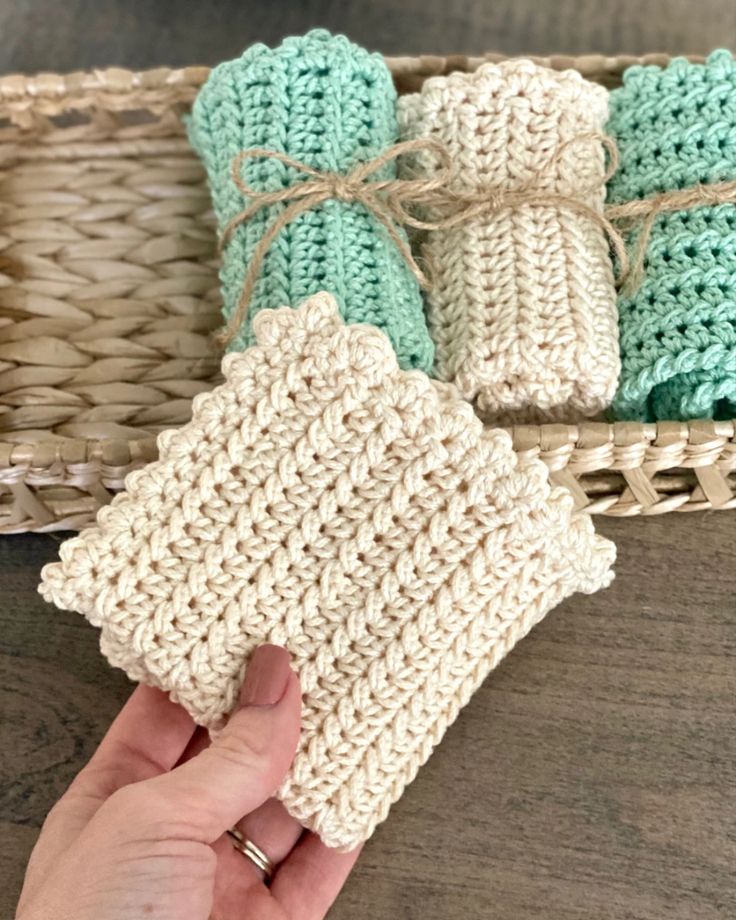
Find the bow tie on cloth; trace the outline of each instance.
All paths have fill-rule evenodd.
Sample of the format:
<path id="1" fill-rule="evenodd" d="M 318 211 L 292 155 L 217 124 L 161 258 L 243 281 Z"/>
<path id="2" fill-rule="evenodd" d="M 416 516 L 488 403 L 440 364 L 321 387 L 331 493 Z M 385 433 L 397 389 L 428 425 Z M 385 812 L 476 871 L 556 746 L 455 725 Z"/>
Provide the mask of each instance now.
<path id="1" fill-rule="evenodd" d="M 404 230 L 389 213 L 379 213 L 377 197 L 366 197 L 378 182 L 396 184 L 396 157 L 383 155 L 397 142 L 396 89 L 383 57 L 318 28 L 302 36 L 289 36 L 276 48 L 253 44 L 240 58 L 216 66 L 196 97 L 188 123 L 190 139 L 206 169 L 219 231 L 226 236 L 220 271 L 226 326 L 223 337 L 229 349 L 240 350 L 254 343 L 253 321 L 260 310 L 297 305 L 317 291 L 328 290 L 335 296 L 346 323 L 367 322 L 380 327 L 390 339 L 402 368 L 431 371 L 435 351 L 425 321 L 420 284 Z M 329 178 L 321 201 L 313 194 L 309 207 L 294 201 L 293 194 L 311 189 L 317 176 Z M 360 189 L 348 179 L 372 162 L 378 166 Z M 266 150 L 267 156 L 243 158 L 244 151 Z M 256 210 L 250 190 L 259 196 Z M 248 212 L 245 222 L 233 220 Z M 234 177 L 233 164 L 240 164 Z"/>

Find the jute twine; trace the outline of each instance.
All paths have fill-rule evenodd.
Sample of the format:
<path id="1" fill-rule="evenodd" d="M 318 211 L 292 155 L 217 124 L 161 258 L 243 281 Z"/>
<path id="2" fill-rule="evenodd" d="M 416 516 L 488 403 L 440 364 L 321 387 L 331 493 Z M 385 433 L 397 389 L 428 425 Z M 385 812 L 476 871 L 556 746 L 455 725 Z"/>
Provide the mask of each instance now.
<path id="1" fill-rule="evenodd" d="M 645 258 L 654 223 L 660 214 L 700 207 L 731 203 L 736 205 L 736 180 L 711 183 L 700 183 L 684 189 L 665 192 L 615 205 L 606 205 L 605 212 L 608 219 L 626 229 L 631 229 L 638 224 L 640 229 L 632 258 L 628 262 L 621 289 L 627 296 L 635 293 L 643 279 Z"/>
<path id="2" fill-rule="evenodd" d="M 430 288 L 431 266 L 420 267 L 400 229 L 401 225 L 420 230 L 447 230 L 473 219 L 524 206 L 558 207 L 573 211 L 599 226 L 606 235 L 620 267 L 616 284 L 626 295 L 634 292 L 641 282 L 646 251 L 656 217 L 663 213 L 720 203 L 736 203 L 736 181 L 702 184 L 609 206 L 601 212 L 581 199 L 602 190 L 618 169 L 619 157 L 615 141 L 607 135 L 593 132 L 578 135 L 559 146 L 539 168 L 532 179 L 512 190 L 482 183 L 461 192 L 457 191 L 451 159 L 446 147 L 434 140 L 425 138 L 396 143 L 382 153 L 344 173 L 320 171 L 279 151 L 259 147 L 242 151 L 234 158 L 231 169 L 233 183 L 250 204 L 228 222 L 218 243 L 222 252 L 237 229 L 263 208 L 278 204 L 288 205 L 269 226 L 251 256 L 239 300 L 219 340 L 225 347 L 233 340 L 247 316 L 248 307 L 267 252 L 279 233 L 301 214 L 331 199 L 361 205 L 380 222 L 422 288 Z M 567 192 L 550 192 L 539 189 L 540 179 L 558 166 L 567 147 L 584 143 L 601 144 L 608 153 L 608 165 L 602 177 L 591 186 L 570 188 Z M 310 178 L 268 193 L 254 188 L 243 180 L 242 169 L 246 159 L 274 159 Z M 436 155 L 440 165 L 430 177 L 374 180 L 373 175 L 394 159 L 423 150 Z M 641 224 L 632 259 L 628 254 L 623 234 Z M 433 219 L 421 219 L 409 210 L 409 206 L 423 208 Z"/>
<path id="3" fill-rule="evenodd" d="M 583 199 L 601 192 L 618 168 L 618 152 L 613 139 L 599 132 L 585 132 L 569 139 L 557 147 L 540 165 L 531 179 L 513 189 L 506 189 L 486 183 L 479 183 L 462 192 L 458 192 L 454 183 L 445 181 L 430 196 L 429 206 L 440 216 L 426 226 L 429 230 L 449 229 L 474 219 L 507 210 L 526 206 L 557 207 L 572 211 L 590 220 L 604 231 L 617 258 L 622 272 L 627 272 L 628 260 L 624 239 L 606 214 L 586 203 Z M 540 179 L 555 172 L 568 148 L 584 144 L 601 146 L 608 152 L 608 165 L 603 175 L 590 185 L 576 185 L 563 192 L 553 192 L 540 189 Z"/>
<path id="4" fill-rule="evenodd" d="M 232 180 L 242 195 L 250 200 L 248 206 L 229 221 L 220 238 L 220 249 L 226 246 L 239 226 L 251 219 L 262 208 L 285 202 L 287 206 L 270 225 L 253 251 L 246 273 L 240 297 L 229 321 L 219 338 L 224 346 L 231 342 L 246 319 L 248 307 L 268 249 L 282 230 L 300 215 L 331 199 L 361 205 L 381 223 L 422 288 L 428 288 L 429 282 L 399 228 L 403 225 L 419 229 L 429 229 L 429 225 L 406 210 L 406 204 L 422 204 L 438 193 L 451 177 L 451 164 L 449 153 L 435 140 L 419 139 L 395 144 L 377 156 L 359 164 L 347 173 L 322 172 L 281 152 L 262 148 L 254 148 L 242 151 L 234 158 L 231 169 Z M 241 173 L 246 159 L 271 158 L 311 178 L 278 190 L 266 192 L 255 189 L 246 183 Z M 372 179 L 376 172 L 399 157 L 421 150 L 432 151 L 440 159 L 440 170 L 431 177 L 419 179 Z"/>

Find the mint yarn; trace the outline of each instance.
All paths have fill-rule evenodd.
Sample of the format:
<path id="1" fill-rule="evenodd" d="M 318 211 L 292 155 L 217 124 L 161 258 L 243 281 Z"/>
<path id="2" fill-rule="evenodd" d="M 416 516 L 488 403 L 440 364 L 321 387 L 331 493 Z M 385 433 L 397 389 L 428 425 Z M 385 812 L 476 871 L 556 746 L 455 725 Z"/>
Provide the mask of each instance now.
<path id="1" fill-rule="evenodd" d="M 231 162 L 244 149 L 259 147 L 282 152 L 320 171 L 345 172 L 379 154 L 397 141 L 396 90 L 382 57 L 358 47 L 343 36 L 334 37 L 324 30 L 314 30 L 301 37 L 288 37 L 276 50 L 259 43 L 249 48 L 240 58 L 215 67 L 196 99 L 188 124 L 190 140 L 205 164 L 220 229 L 247 204 L 231 180 Z M 387 333 L 403 369 L 432 369 L 434 348 L 425 323 L 421 293 L 415 277 L 380 223 L 360 204 L 330 200 L 306 212 L 285 227 L 268 250 L 248 308 L 247 318 L 230 347 L 236 351 L 253 343 L 252 320 L 260 310 L 287 305 L 295 307 L 311 295 L 324 289 L 335 297 L 346 323 L 371 323 Z M 264 231 L 285 206 L 281 204 L 261 209 L 247 224 L 239 227 L 224 250 L 220 274 L 226 319 L 231 316 L 241 294 L 247 264 Z M 247 160 L 242 169 L 246 183 L 268 192 L 305 180 L 303 174 L 273 159 Z M 377 179 L 396 177 L 396 162 L 375 173 Z"/>
<path id="2" fill-rule="evenodd" d="M 643 283 L 633 295 L 619 298 L 622 375 L 612 409 L 618 418 L 640 420 L 708 418 L 722 419 L 736 416 L 736 204 L 721 204 L 662 214 L 655 220 L 645 256 Z M 624 85 L 610 94 L 610 118 L 607 128 L 619 146 L 620 168 L 608 185 L 608 202 L 616 203 L 697 184 L 736 179 L 736 65 L 729 51 L 714 51 L 704 64 L 694 64 L 680 57 L 665 67 L 635 65 L 624 73 Z"/>

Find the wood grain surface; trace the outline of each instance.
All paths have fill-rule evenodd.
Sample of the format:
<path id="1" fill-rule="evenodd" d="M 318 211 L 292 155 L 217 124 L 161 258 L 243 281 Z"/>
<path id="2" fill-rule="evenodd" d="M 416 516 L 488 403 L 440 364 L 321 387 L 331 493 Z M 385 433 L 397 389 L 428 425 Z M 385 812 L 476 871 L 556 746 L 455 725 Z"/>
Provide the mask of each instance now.
<path id="1" fill-rule="evenodd" d="M 619 544 L 617 580 L 607 592 L 594 597 L 575 597 L 556 610 L 495 670 L 368 846 L 330 917 L 427 920 L 458 916 L 530 920 L 726 920 L 736 915 L 736 736 L 734 642 L 736 630 L 736 514 L 727 512 L 620 521 L 598 518 L 600 530 Z M 1 539 L 0 564 L 4 602 L 0 611 L 3 762 L 0 772 L 0 876 L 10 883 L 0 890 L 0 918 L 10 917 L 25 862 L 45 813 L 90 754 L 131 689 L 124 677 L 108 668 L 98 652 L 96 632 L 78 615 L 59 613 L 43 603 L 35 591 L 40 565 L 56 556 L 59 540 L 38 535 Z"/>
<path id="2" fill-rule="evenodd" d="M 573 598 L 548 617 L 489 678 L 369 844 L 330 917 L 425 920 L 453 917 L 529 920 L 730 920 L 736 916 L 736 666 L 736 513 L 711 513 L 622 521 L 598 519 L 600 530 L 619 544 L 618 581 L 603 595 Z M 234 55 L 253 40 L 272 41 L 320 23 L 388 53 L 459 52 L 707 51 L 721 45 L 736 47 L 736 4 L 731 0 L 558 0 L 495 0 L 362 0 L 348 4 L 315 0 L 271 0 L 267 3 L 74 0 L 0 0 L 0 71 L 68 70 L 115 64 L 135 67 L 211 63 Z M 26 536 L 0 538 L 0 880 L 0 920 L 11 920 L 25 864 L 45 814 L 92 751 L 131 689 L 124 676 L 109 669 L 97 650 L 97 633 L 76 615 L 59 613 L 43 603 L 35 591 L 41 564 L 57 556 L 58 537 Z"/>

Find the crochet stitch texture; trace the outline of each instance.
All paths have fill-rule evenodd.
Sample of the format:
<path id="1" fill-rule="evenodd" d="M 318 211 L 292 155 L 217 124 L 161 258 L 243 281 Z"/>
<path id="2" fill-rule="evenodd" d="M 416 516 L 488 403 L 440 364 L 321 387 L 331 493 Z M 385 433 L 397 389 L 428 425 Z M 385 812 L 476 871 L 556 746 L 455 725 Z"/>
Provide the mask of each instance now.
<path id="1" fill-rule="evenodd" d="M 224 386 L 195 398 L 192 422 L 159 436 L 160 460 L 127 477 L 126 490 L 98 513 L 97 524 L 61 546 L 61 561 L 43 568 L 41 594 L 63 608 L 78 610 L 101 629 L 101 651 L 132 678 L 163 688 L 202 725 L 218 728 L 234 705 L 250 652 L 265 641 L 288 647 L 304 693 L 302 733 L 295 761 L 278 794 L 292 814 L 331 846 L 351 848 L 371 834 L 486 675 L 547 611 L 574 591 L 592 592 L 610 583 L 614 545 L 594 533 L 590 516 L 574 513 L 569 492 L 550 486 L 543 462 L 515 455 L 506 432 L 486 429 L 454 389 L 417 371 L 401 372 L 387 338 L 372 325 L 344 326 L 332 297 L 320 293 L 296 310 L 263 311 L 253 324 L 258 345 L 223 359 Z"/>
<path id="2" fill-rule="evenodd" d="M 654 222 L 645 257 L 643 282 L 633 295 L 619 298 L 622 381 L 613 406 L 619 418 L 651 421 L 660 419 L 731 418 L 736 414 L 736 205 L 723 204 L 660 214 Z M 704 65 L 676 58 L 665 69 L 655 66 L 629 68 L 624 75 L 624 85 L 611 93 L 608 131 L 616 140 L 620 154 L 620 169 L 609 183 L 608 199 L 615 203 L 710 182 L 736 179 L 736 65 L 729 51 L 714 51 Z"/>
<path id="3" fill-rule="evenodd" d="M 435 373 L 441 380 L 452 381 L 487 420 L 521 422 L 594 415 L 609 404 L 614 395 L 619 369 L 616 300 L 607 241 L 599 224 L 568 207 L 526 203 L 472 219 L 457 227 L 429 232 L 425 246 L 437 283 L 428 294 L 428 322 L 436 347 Z M 427 79 L 420 93 L 399 98 L 399 121 L 403 138 L 432 137 L 448 147 L 456 167 L 457 190 L 472 193 L 479 185 L 512 192 L 528 187 L 575 198 L 601 212 L 603 204 L 604 150 L 595 137 L 570 144 L 571 139 L 593 132 L 600 133 L 607 116 L 607 92 L 572 71 L 558 73 L 523 60 L 484 65 L 474 72 Z M 400 172 L 433 173 L 439 165 L 431 153 L 420 153 L 406 161 Z"/>
<path id="4" fill-rule="evenodd" d="M 397 141 L 396 92 L 383 58 L 321 29 L 300 37 L 289 37 L 275 50 L 260 44 L 252 46 L 238 59 L 216 66 L 195 100 L 189 124 L 190 139 L 206 166 L 220 230 L 247 204 L 234 185 L 230 171 L 233 158 L 243 150 L 259 147 L 282 152 L 320 171 L 343 173 L 381 153 Z M 384 330 L 395 348 L 401 367 L 431 369 L 434 347 L 428 334 L 418 282 L 383 227 L 363 206 L 334 199 L 301 214 L 280 233 L 268 251 L 248 309 L 247 319 L 230 348 L 241 350 L 254 341 L 251 322 L 261 309 L 296 305 L 319 290 L 329 290 L 336 297 L 347 322 L 369 322 Z M 285 206 L 281 204 L 262 209 L 247 224 L 239 227 L 225 249 L 220 274 L 226 319 L 231 316 L 242 290 L 246 268 L 263 233 Z M 272 159 L 247 160 L 242 173 L 248 185 L 270 192 L 305 180 L 304 174 Z M 376 180 L 396 177 L 395 161 L 376 173 Z"/>

